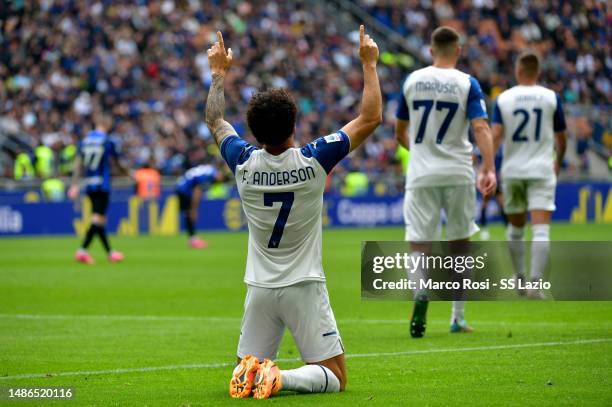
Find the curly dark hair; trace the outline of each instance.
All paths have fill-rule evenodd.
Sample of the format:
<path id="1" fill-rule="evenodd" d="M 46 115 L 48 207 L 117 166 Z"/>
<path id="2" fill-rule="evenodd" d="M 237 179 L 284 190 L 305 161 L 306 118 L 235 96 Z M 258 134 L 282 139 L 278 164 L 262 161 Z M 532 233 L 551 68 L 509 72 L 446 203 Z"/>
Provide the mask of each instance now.
<path id="1" fill-rule="evenodd" d="M 280 88 L 273 88 L 268 90 L 258 92 L 252 96 L 249 102 L 247 110 L 247 123 L 257 141 L 262 145 L 273 146 L 278 146 L 285 142 L 293 133 L 295 128 L 297 113 L 297 106 L 293 98 L 287 90 Z"/>

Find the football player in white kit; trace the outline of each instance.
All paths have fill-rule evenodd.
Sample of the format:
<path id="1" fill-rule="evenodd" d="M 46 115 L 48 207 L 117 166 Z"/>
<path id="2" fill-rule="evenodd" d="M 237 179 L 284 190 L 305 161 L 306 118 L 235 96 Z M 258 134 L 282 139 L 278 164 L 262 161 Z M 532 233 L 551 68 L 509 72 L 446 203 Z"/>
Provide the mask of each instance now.
<path id="1" fill-rule="evenodd" d="M 444 210 L 447 219 L 445 235 L 454 254 L 465 254 L 469 247 L 469 238 L 479 230 L 474 221 L 476 194 L 472 161 L 472 146 L 467 136 L 470 124 L 483 161 L 477 177 L 477 188 L 485 195 L 494 193 L 496 185 L 492 136 L 487 120 L 486 108 L 478 80 L 455 68 L 460 54 L 459 35 L 453 28 L 439 27 L 432 33 L 431 52 L 434 65 L 412 72 L 404 82 L 396 116 L 396 137 L 399 143 L 410 150 L 411 158 L 407 172 L 404 211 L 406 227 L 406 240 L 410 242 L 413 256 L 430 253 L 432 241 L 437 240 L 436 228 L 440 220 L 440 211 Z M 411 337 L 422 337 L 426 327 L 427 294 L 424 289 L 416 289 L 415 302 L 410 329 Z M 458 298 L 453 304 L 451 320 L 451 332 L 467 332 L 471 331 L 464 318 L 464 301 Z M 417 270 L 412 278 L 419 280 L 424 278 L 425 270 Z"/>
<path id="2" fill-rule="evenodd" d="M 247 112 L 247 124 L 262 148 L 250 145 L 238 136 L 232 126 L 222 118 L 225 107 L 223 81 L 232 61 L 231 48 L 226 52 L 221 34 L 207 54 L 213 78 L 207 101 L 206 121 L 219 146 L 223 157 L 234 174 L 248 223 L 249 239 L 245 279 L 247 292 L 237 353 L 238 361 L 230 382 L 230 395 L 235 398 L 249 397 L 266 398 L 283 390 L 312 393 L 342 391 L 347 383 L 344 350 L 328 296 L 322 264 L 322 215 L 323 195 L 326 177 L 335 165 L 367 138 L 382 121 L 382 98 L 376 70 L 378 47 L 360 26 L 359 55 L 363 66 L 364 86 L 360 115 L 335 133 L 319 138 L 302 148 L 294 148 L 294 137 L 297 108 L 293 98 L 284 89 L 273 89 L 255 94 L 250 100 Z M 274 362 L 286 326 L 291 331 L 306 365 L 294 370 L 280 370 Z"/>
<path id="3" fill-rule="evenodd" d="M 508 216 L 507 238 L 517 280 L 525 280 L 525 256 L 524 229 L 527 219 L 527 212 L 530 212 L 533 235 L 530 280 L 537 281 L 542 278 L 547 264 L 550 250 L 549 236 L 551 216 L 555 208 L 556 177 L 566 149 L 566 124 L 560 98 L 555 92 L 537 84 L 540 71 L 539 57 L 535 53 L 528 51 L 519 56 L 516 64 L 515 73 L 518 84 L 500 94 L 494 106 L 492 118 L 495 149 L 503 142 L 502 182 L 505 199 L 505 210 Z M 532 298 L 543 298 L 543 294 L 539 289 L 527 290 L 528 296 Z"/>

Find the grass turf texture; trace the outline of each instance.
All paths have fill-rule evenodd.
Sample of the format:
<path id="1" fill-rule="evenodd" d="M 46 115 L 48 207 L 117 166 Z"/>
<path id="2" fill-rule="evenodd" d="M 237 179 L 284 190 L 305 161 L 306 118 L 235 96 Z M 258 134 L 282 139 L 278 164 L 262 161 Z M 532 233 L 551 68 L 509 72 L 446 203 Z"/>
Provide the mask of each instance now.
<path id="1" fill-rule="evenodd" d="M 237 342 L 245 288 L 242 282 L 247 243 L 246 233 L 213 233 L 206 235 L 211 247 L 203 251 L 188 250 L 185 237 L 112 238 L 112 243 L 127 254 L 124 264 L 108 264 L 97 241 L 92 252 L 98 263 L 90 267 L 72 262 L 73 252 L 79 242 L 74 238 L 0 239 L 0 389 L 15 387 L 69 386 L 75 388 L 75 399 L 53 404 L 88 405 L 236 405 L 252 401 L 230 399 L 227 392 Z M 409 338 L 408 321 L 412 303 L 359 301 L 359 253 L 361 240 L 402 240 L 403 230 L 397 229 L 326 230 L 324 234 L 324 262 L 332 304 L 347 351 L 349 382 L 346 393 L 319 395 L 284 395 L 267 402 L 288 405 L 320 403 L 339 405 L 576 405 L 612 405 L 612 302 L 475 302 L 467 304 L 466 316 L 477 332 L 470 334 L 449 335 L 450 303 L 437 302 L 430 305 L 428 330 L 424 339 Z M 607 240 L 612 236 L 612 226 L 552 225 L 553 240 Z M 294 359 L 300 356 L 287 333 L 278 358 Z M 503 228 L 492 226 L 492 239 L 503 240 Z M 302 363 L 294 360 L 279 363 L 282 368 L 295 368 Z M 15 405 L 19 403 L 0 399 L 0 404 Z M 15 378 L 30 373 L 37 377 Z M 24 405 L 42 404 L 38 400 Z"/>

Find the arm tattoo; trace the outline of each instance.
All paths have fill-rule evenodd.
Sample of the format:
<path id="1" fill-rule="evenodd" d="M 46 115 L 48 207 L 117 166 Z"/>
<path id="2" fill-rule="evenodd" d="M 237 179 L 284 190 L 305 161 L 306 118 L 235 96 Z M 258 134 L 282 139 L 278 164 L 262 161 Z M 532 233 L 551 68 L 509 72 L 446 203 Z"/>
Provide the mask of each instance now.
<path id="1" fill-rule="evenodd" d="M 212 83 L 208 95 L 206 109 L 206 122 L 210 131 L 219 145 L 228 136 L 236 133 L 233 127 L 227 122 L 223 118 L 225 108 L 224 85 L 224 75 L 218 74 L 214 74 Z"/>

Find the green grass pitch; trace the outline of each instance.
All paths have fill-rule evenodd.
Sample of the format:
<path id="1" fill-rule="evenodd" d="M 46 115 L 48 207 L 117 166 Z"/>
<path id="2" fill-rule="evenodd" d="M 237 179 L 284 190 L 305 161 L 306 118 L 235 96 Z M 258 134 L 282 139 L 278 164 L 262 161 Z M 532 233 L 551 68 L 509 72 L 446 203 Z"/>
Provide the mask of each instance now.
<path id="1" fill-rule="evenodd" d="M 52 404 L 111 406 L 141 405 L 166 406 L 243 405 L 257 400 L 230 400 L 227 390 L 238 337 L 245 288 L 242 281 L 247 244 L 246 233 L 208 233 L 209 249 L 202 251 L 188 250 L 185 237 L 112 238 L 112 243 L 127 254 L 124 264 L 107 264 L 97 241 L 92 252 L 99 263 L 91 267 L 74 263 L 71 258 L 78 243 L 77 238 L 29 238 L 0 240 L 0 388 L 67 386 L 75 388 L 75 399 Z M 266 402 L 285 405 L 371 405 L 392 406 L 415 405 L 612 405 L 612 302 L 468 302 L 465 314 L 475 330 L 474 334 L 448 334 L 450 303 L 437 302 L 430 305 L 428 331 L 423 339 L 410 339 L 407 326 L 412 303 L 360 301 L 359 260 L 360 240 L 402 240 L 402 228 L 376 229 L 325 230 L 324 235 L 324 262 L 331 300 L 346 349 L 349 379 L 346 393 L 317 395 L 286 394 Z M 609 240 L 612 236 L 612 226 L 552 225 L 553 240 Z M 279 356 L 281 368 L 299 367 L 298 354 L 290 335 L 286 334 Z M 503 240 L 501 226 L 491 228 L 492 239 Z M 16 401 L 0 400 L 1 405 L 22 405 Z M 23 402 L 23 405 L 40 405 L 41 401 Z"/>

